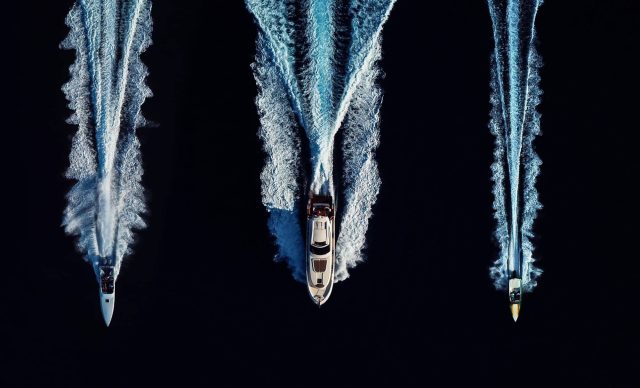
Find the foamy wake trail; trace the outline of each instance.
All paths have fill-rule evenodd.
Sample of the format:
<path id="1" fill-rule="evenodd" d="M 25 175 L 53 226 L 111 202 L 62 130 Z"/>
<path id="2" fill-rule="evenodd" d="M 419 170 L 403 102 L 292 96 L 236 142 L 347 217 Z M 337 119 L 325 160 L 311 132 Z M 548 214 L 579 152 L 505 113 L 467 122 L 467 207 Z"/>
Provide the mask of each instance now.
<path id="1" fill-rule="evenodd" d="M 378 118 L 382 92 L 376 84 L 379 73 L 376 63 L 380 56 L 380 33 L 395 0 L 355 0 L 340 2 L 333 0 L 246 0 L 246 4 L 260 28 L 254 73 L 259 90 L 257 101 L 261 126 L 259 133 L 267 156 L 266 164 L 261 176 L 263 202 L 270 214 L 269 227 L 275 237 L 278 248 L 276 259 L 286 259 L 296 279 L 305 281 L 304 263 L 305 251 L 302 229 L 298 220 L 302 204 L 301 192 L 300 133 L 306 135 L 309 147 L 310 166 L 309 187 L 302 190 L 306 198 L 307 189 L 317 194 L 330 194 L 339 200 L 338 219 L 342 219 L 337 245 L 338 267 L 337 280 L 348 278 L 347 269 L 361 262 L 368 222 L 379 188 L 380 182 L 373 153 L 378 144 Z M 345 128 L 343 155 L 345 164 L 343 181 L 344 195 L 335 192 L 333 170 L 335 136 L 341 127 Z M 337 17 L 347 15 L 350 24 L 339 24 Z"/>
<path id="2" fill-rule="evenodd" d="M 355 90 L 344 124 L 343 155 L 344 153 L 343 196 L 344 206 L 341 211 L 342 217 L 337 245 L 337 258 L 336 281 L 344 280 L 349 276 L 348 269 L 356 266 L 363 258 L 363 253 L 369 221 L 372 215 L 372 208 L 378 195 L 381 183 L 374 155 L 379 143 L 379 112 L 382 99 L 382 91 L 376 82 L 379 77 L 380 71 L 376 64 L 381 55 L 379 38 L 375 43 L 373 59 L 362 73 L 362 77 Z"/>
<path id="3" fill-rule="evenodd" d="M 518 1 L 514 0 L 488 0 L 494 29 L 495 51 L 492 57 L 491 98 L 492 107 L 490 125 L 491 132 L 495 137 L 494 163 L 492 164 L 494 204 L 497 225 L 495 234 L 500 247 L 500 254 L 491 269 L 491 275 L 498 290 L 506 288 L 508 276 L 509 247 L 511 243 L 519 244 L 522 255 L 522 282 L 525 291 L 531 291 L 536 285 L 536 281 L 542 271 L 534 265 L 532 237 L 534 220 L 541 206 L 535 184 L 540 171 L 541 160 L 534 151 L 533 142 L 540 133 L 540 114 L 536 111 L 541 95 L 539 69 L 542 62 L 534 47 L 535 39 L 534 21 L 541 0 Z"/>
<path id="4" fill-rule="evenodd" d="M 94 266 L 102 259 L 116 266 L 116 276 L 124 256 L 133 241 L 133 230 L 143 228 L 145 224 L 141 217 L 145 210 L 143 190 L 141 184 L 142 170 L 140 158 L 140 146 L 135 130 L 146 122 L 140 113 L 141 104 L 152 94 L 144 82 L 148 69 L 140 62 L 140 55 L 151 43 L 151 3 L 146 0 L 78 0 L 65 19 L 71 31 L 60 47 L 75 50 L 77 59 L 70 68 L 71 80 L 62 87 L 73 113 L 68 122 L 79 127 L 73 139 L 67 177 L 77 181 L 68 194 L 68 204 L 64 213 L 63 225 L 68 234 L 78 236 L 77 247 Z"/>
<path id="5" fill-rule="evenodd" d="M 259 135 L 263 142 L 266 155 L 266 162 L 261 174 L 262 190 L 262 202 L 269 212 L 269 229 L 275 237 L 278 248 L 276 260 L 286 260 L 296 279 L 302 281 L 305 277 L 302 232 L 298 219 L 299 192 L 300 156 L 300 142 L 296 133 L 296 121 L 291 106 L 288 102 L 288 93 L 269 49 L 267 39 L 262 32 L 258 39 L 256 61 L 253 66 L 255 79 L 259 89 L 256 101 L 261 123 Z"/>

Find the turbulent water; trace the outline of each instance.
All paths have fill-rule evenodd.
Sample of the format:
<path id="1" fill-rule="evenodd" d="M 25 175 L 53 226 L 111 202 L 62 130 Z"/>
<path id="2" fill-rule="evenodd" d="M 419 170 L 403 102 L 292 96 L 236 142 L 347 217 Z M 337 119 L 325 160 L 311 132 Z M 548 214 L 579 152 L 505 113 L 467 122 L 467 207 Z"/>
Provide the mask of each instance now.
<path id="1" fill-rule="evenodd" d="M 329 194 L 338 199 L 338 211 L 342 216 L 336 250 L 337 258 L 336 281 L 348 278 L 348 268 L 355 266 L 362 258 L 369 218 L 379 190 L 380 180 L 374 155 L 379 139 L 379 114 L 381 91 L 377 83 L 380 73 L 377 62 L 380 57 L 380 32 L 396 0 L 245 0 L 259 27 L 256 60 L 253 67 L 259 93 L 256 101 L 260 116 L 261 127 L 259 131 L 267 156 L 266 164 L 261 175 L 263 203 L 270 213 L 269 226 L 278 246 L 277 259 L 286 260 L 298 280 L 304 280 L 304 246 L 302 229 L 299 223 L 299 211 L 308 186 L 315 194 Z M 341 127 L 344 132 L 341 158 L 344 164 L 341 191 L 337 192 L 333 173 L 334 140 Z M 309 145 L 309 177 L 304 174 L 308 162 L 303 162 L 301 148 Z"/>
<path id="2" fill-rule="evenodd" d="M 539 70 L 541 60 L 535 49 L 535 18 L 542 0 L 488 0 L 492 22 L 495 50 L 492 57 L 492 109 L 490 127 L 496 139 L 495 161 L 492 166 L 494 185 L 494 205 L 497 224 L 496 234 L 500 247 L 500 256 L 491 269 L 491 274 L 497 288 L 504 289 L 511 271 L 522 278 L 523 288 L 529 291 L 534 288 L 541 270 L 534 265 L 532 238 L 533 234 L 532 228 L 537 212 L 541 208 L 535 183 L 540 170 L 541 161 L 534 151 L 533 141 L 540 132 L 540 116 L 536 109 L 541 97 Z"/>
<path id="3" fill-rule="evenodd" d="M 68 122 L 79 126 L 73 140 L 67 177 L 77 181 L 67 196 L 68 204 L 65 210 L 63 224 L 67 233 L 78 237 L 77 246 L 94 268 L 99 264 L 115 265 L 118 274 L 122 259 L 129 251 L 134 229 L 144 228 L 145 224 L 141 217 L 145 210 L 141 179 L 140 146 L 135 130 L 146 122 L 140 113 L 141 104 L 152 94 L 144 82 L 148 70 L 140 61 L 140 54 L 150 45 L 151 21 L 151 3 L 147 0 L 77 0 L 65 20 L 71 31 L 61 46 L 76 51 L 76 62 L 70 67 L 71 80 L 62 87 L 73 113 Z"/>

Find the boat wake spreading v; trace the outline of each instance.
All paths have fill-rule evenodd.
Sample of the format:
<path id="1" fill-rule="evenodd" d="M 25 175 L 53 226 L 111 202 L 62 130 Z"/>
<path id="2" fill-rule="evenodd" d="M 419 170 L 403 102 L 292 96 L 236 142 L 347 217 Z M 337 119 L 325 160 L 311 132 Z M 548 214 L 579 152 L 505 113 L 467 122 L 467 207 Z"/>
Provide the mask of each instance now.
<path id="1" fill-rule="evenodd" d="M 66 176 L 76 182 L 67 196 L 68 204 L 65 210 L 63 224 L 68 234 L 78 236 L 77 247 L 94 269 L 98 281 L 103 316 L 106 324 L 110 325 L 115 299 L 115 283 L 119 273 L 123 257 L 129 253 L 133 238 L 133 230 L 146 227 L 141 217 L 145 210 L 145 205 L 141 178 L 143 172 L 140 159 L 140 146 L 135 130 L 146 123 L 140 112 L 142 102 L 152 94 L 144 82 L 148 71 L 140 60 L 140 54 L 151 44 L 151 3 L 147 0 L 78 0 L 65 19 L 71 31 L 61 46 L 76 51 L 76 61 L 70 68 L 71 80 L 62 87 L 73 113 L 68 122 L 79 127 L 73 139 L 69 167 Z"/>
<path id="2" fill-rule="evenodd" d="M 541 208 L 535 183 L 540 170 L 541 160 L 534 151 L 533 141 L 540 132 L 540 115 L 536 110 L 541 94 L 539 71 L 541 61 L 535 49 L 535 19 L 542 0 L 488 0 L 493 27 L 495 49 L 492 58 L 492 106 L 490 128 L 496 139 L 495 160 L 492 166 L 494 186 L 494 206 L 497 223 L 496 236 L 500 246 L 500 254 L 490 271 L 497 289 L 508 289 L 511 310 L 514 321 L 519 317 L 522 293 L 533 289 L 541 270 L 534 266 L 532 236 L 532 228 L 537 212 Z"/>
<path id="3" fill-rule="evenodd" d="M 377 63 L 380 57 L 381 30 L 396 0 L 246 0 L 247 7 L 254 16 L 259 29 L 256 58 L 253 68 L 259 91 L 256 101 L 262 126 L 259 131 L 266 153 L 266 163 L 262 173 L 262 200 L 269 213 L 269 229 L 275 237 L 278 248 L 276 259 L 287 262 L 297 280 L 307 282 L 312 298 L 319 304 L 324 303 L 331 292 L 333 280 L 340 281 L 349 277 L 348 270 L 362 261 L 368 223 L 381 185 L 374 154 L 379 142 L 379 112 L 382 94 L 378 81 L 380 73 Z M 343 131 L 342 161 L 344 165 L 340 194 L 336 192 L 333 169 L 335 136 L 339 130 Z M 298 133 L 304 133 L 310 152 L 310 171 L 304 175 L 300 149 L 303 144 Z M 303 234 L 298 211 L 307 202 L 306 242 L 302 238 Z M 342 206 L 341 225 L 336 225 L 336 200 L 339 195 Z M 308 182 L 308 187 L 302 188 L 304 181 Z"/>

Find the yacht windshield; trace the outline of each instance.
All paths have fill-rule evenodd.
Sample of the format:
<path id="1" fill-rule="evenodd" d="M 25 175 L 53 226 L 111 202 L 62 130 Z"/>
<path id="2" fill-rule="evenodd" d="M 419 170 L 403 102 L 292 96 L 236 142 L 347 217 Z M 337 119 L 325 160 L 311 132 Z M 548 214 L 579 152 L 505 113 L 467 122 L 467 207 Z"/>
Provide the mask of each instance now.
<path id="1" fill-rule="evenodd" d="M 520 296 L 520 291 L 516 290 L 512 291 L 509 296 L 510 302 L 511 303 L 520 303 L 520 299 L 521 295 Z"/>
<path id="2" fill-rule="evenodd" d="M 324 255 L 329 253 L 331 249 L 329 245 L 321 246 L 317 246 L 311 245 L 310 248 L 311 253 L 315 255 Z"/>
<path id="3" fill-rule="evenodd" d="M 114 293 L 114 285 L 115 281 L 114 276 L 114 267 L 100 267 L 100 283 L 101 289 L 103 294 L 110 294 Z"/>

